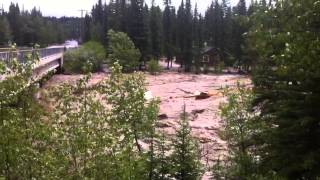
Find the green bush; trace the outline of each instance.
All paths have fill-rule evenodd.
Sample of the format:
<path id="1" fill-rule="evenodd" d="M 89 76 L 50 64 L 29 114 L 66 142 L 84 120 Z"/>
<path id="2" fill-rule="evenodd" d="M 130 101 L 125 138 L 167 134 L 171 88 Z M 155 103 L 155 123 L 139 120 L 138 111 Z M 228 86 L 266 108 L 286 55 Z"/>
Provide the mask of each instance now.
<path id="1" fill-rule="evenodd" d="M 109 42 L 108 53 L 108 59 L 109 63 L 113 64 L 117 62 L 123 67 L 123 71 L 125 72 L 129 72 L 133 71 L 139 64 L 139 61 L 141 57 L 140 51 L 137 49 L 131 39 L 125 33 L 121 32 L 116 32 L 112 30 L 111 29 L 108 33 Z"/>
<path id="2" fill-rule="evenodd" d="M 147 68 L 148 72 L 149 72 L 153 75 L 155 75 L 160 72 L 161 72 L 161 68 L 158 61 L 152 59 L 152 60 L 147 63 Z"/>
<path id="3" fill-rule="evenodd" d="M 66 73 L 84 73 L 87 71 L 85 67 L 88 62 L 92 65 L 91 70 L 93 72 L 101 71 L 102 70 L 102 66 L 105 61 L 105 56 L 106 54 L 104 48 L 101 44 L 97 42 L 92 41 L 90 42 L 84 44 L 84 45 L 77 49 L 66 52 L 64 56 L 64 66 L 63 66 Z"/>

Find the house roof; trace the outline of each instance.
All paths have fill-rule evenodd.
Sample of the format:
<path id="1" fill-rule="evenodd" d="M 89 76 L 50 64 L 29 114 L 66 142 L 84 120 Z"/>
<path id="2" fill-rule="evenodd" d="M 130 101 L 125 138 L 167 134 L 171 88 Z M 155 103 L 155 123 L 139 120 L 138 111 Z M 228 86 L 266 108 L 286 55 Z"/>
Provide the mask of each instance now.
<path id="1" fill-rule="evenodd" d="M 219 52 L 217 48 L 209 46 L 208 46 L 204 48 L 203 48 L 201 52 L 201 54 L 206 54 L 214 52 L 214 53 L 218 53 Z"/>

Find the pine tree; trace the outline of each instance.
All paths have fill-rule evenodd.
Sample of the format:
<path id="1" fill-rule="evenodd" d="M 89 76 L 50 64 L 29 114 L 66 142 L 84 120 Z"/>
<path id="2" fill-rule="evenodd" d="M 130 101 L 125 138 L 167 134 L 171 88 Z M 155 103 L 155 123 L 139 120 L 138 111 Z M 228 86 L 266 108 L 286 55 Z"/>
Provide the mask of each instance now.
<path id="1" fill-rule="evenodd" d="M 1 26 L 0 31 L 0 45 L 4 45 L 8 44 L 8 43 L 11 38 L 11 32 L 10 25 L 6 17 L 7 16 L 1 15 L 0 16 L 0 28 Z"/>
<path id="2" fill-rule="evenodd" d="M 148 37 L 147 26 L 145 18 L 146 18 L 144 12 L 144 0 L 131 0 L 130 9 L 130 13 L 129 11 L 130 16 L 129 33 L 128 33 L 130 37 L 133 41 L 135 45 L 141 52 L 141 60 L 144 64 L 148 55 L 147 48 L 148 50 Z"/>
<path id="3" fill-rule="evenodd" d="M 154 4 L 154 0 L 153 0 L 150 12 L 151 15 L 150 20 L 150 25 L 151 39 L 152 55 L 157 59 L 159 59 L 161 54 L 161 31 L 162 27 L 161 20 L 162 16 L 161 14 L 161 10 L 159 6 L 155 6 Z"/>
<path id="4" fill-rule="evenodd" d="M 108 8 L 107 4 L 104 4 L 103 7 L 102 22 L 102 27 L 104 35 L 105 35 L 106 32 L 108 32 L 109 28 L 108 15 L 109 17 L 108 12 Z M 106 46 L 108 45 L 108 41 L 107 38 L 103 38 L 102 43 L 105 47 Z"/>
<path id="5" fill-rule="evenodd" d="M 193 49 L 194 59 L 193 59 L 196 70 L 196 73 L 199 73 L 200 69 L 201 53 L 204 44 L 203 39 L 203 24 L 202 26 L 203 21 L 201 15 L 198 14 L 198 11 L 197 4 L 196 4 L 194 12 L 193 23 Z"/>
<path id="6" fill-rule="evenodd" d="M 221 50 L 223 54 L 222 53 L 222 58 L 227 66 L 232 66 L 234 63 L 232 57 L 233 56 L 232 53 L 233 44 L 232 37 L 233 28 L 234 28 L 232 25 L 232 14 L 231 7 L 229 7 L 228 2 L 227 0 L 223 0 L 222 6 L 223 8 L 224 13 L 223 26 L 223 40 Z"/>
<path id="7" fill-rule="evenodd" d="M 13 37 L 13 41 L 17 43 L 19 45 L 23 45 L 23 39 L 21 29 L 21 27 L 23 27 L 21 18 L 20 9 L 17 3 L 16 5 L 12 3 L 11 4 L 9 8 L 9 11 L 7 15 L 8 20 L 11 28 Z"/>
<path id="8" fill-rule="evenodd" d="M 109 28 L 108 25 L 109 27 L 108 19 L 109 21 L 108 15 L 109 17 L 108 7 L 107 5 L 102 3 L 102 0 L 99 0 L 97 4 L 93 6 L 91 14 L 92 14 L 92 21 L 90 29 L 91 33 L 90 35 L 92 40 L 97 41 L 105 45 L 106 47 L 107 43 L 107 39 L 105 37 L 105 35 Z"/>
<path id="9" fill-rule="evenodd" d="M 190 0 L 186 0 L 185 9 L 185 18 L 184 16 L 185 30 L 186 35 L 185 38 L 185 49 L 183 58 L 185 66 L 185 70 L 186 72 L 190 72 L 193 64 L 192 62 L 193 58 L 193 52 L 192 48 L 193 42 L 192 36 L 193 38 L 192 31 L 192 21 L 193 17 L 191 8 L 191 2 Z"/>
<path id="10" fill-rule="evenodd" d="M 143 14 L 144 28 L 146 41 L 145 39 L 144 51 L 143 49 L 145 56 L 144 61 L 150 61 L 150 60 L 152 57 L 151 37 L 151 31 L 150 22 L 151 16 L 149 8 L 147 4 L 145 4 L 143 10 Z"/>
<path id="11" fill-rule="evenodd" d="M 167 60 L 167 67 L 169 70 L 170 66 L 170 62 L 174 61 L 173 60 L 174 52 L 173 48 L 174 46 L 173 35 L 174 37 L 174 26 L 173 17 L 175 13 L 173 8 L 171 5 L 171 1 L 167 0 L 165 1 L 164 2 L 165 8 L 163 13 L 163 17 L 162 21 L 163 25 L 163 39 L 164 37 L 163 43 L 164 55 L 166 56 Z"/>
<path id="12" fill-rule="evenodd" d="M 236 59 L 238 63 L 239 68 L 240 67 L 244 64 L 243 61 L 244 61 L 243 58 L 244 53 L 243 52 L 243 48 L 242 48 L 245 42 L 243 35 L 247 30 L 246 23 L 247 12 L 246 5 L 246 1 L 244 0 L 240 0 L 238 4 L 234 9 L 234 13 L 236 17 L 234 22 L 233 35 L 233 39 L 234 43 L 233 52 Z"/>
<path id="13" fill-rule="evenodd" d="M 172 169 L 172 176 L 180 180 L 192 180 L 200 178 L 202 174 L 202 168 L 199 156 L 199 151 L 197 143 L 193 138 L 191 134 L 191 129 L 188 122 L 188 116 L 184 105 L 179 124 L 180 128 L 176 131 L 176 137 L 173 141 L 174 150 L 171 156 L 172 164 L 173 168 Z"/>
<path id="14" fill-rule="evenodd" d="M 83 41 L 86 42 L 90 41 L 91 37 L 91 24 L 92 26 L 91 21 L 91 19 L 89 15 L 87 13 L 84 20 L 84 34 Z"/>
<path id="15" fill-rule="evenodd" d="M 177 16 L 177 27 L 176 31 L 177 35 L 177 55 L 176 57 L 178 62 L 180 63 L 181 67 L 184 65 L 184 60 L 183 54 L 185 50 L 185 34 L 186 36 L 185 27 L 185 19 L 184 21 L 185 13 L 185 7 L 184 0 L 182 0 L 181 4 L 178 9 Z"/>
<path id="16" fill-rule="evenodd" d="M 252 44 L 258 54 L 259 63 L 256 70 L 256 74 L 253 79 L 254 85 L 254 90 L 257 95 L 256 103 L 260 110 L 263 122 L 267 124 L 268 128 L 261 134 L 263 140 L 262 144 L 264 149 L 261 154 L 261 160 L 264 166 L 263 167 L 266 172 L 274 172 L 286 179 L 317 179 L 320 175 L 320 159 L 319 152 L 320 144 L 319 117 L 320 99 L 319 88 L 319 33 L 319 2 L 315 1 L 283 0 L 285 1 L 275 1 L 275 6 L 270 7 L 266 10 L 262 8 L 258 10 L 252 18 L 255 22 L 250 32 Z"/>

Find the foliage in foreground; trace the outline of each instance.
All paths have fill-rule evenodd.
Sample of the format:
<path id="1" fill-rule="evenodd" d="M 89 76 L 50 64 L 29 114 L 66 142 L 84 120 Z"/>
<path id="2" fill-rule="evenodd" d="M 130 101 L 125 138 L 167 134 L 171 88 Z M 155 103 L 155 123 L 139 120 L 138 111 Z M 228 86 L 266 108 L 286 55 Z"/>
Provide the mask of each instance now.
<path id="1" fill-rule="evenodd" d="M 258 124 L 259 122 L 255 113 L 252 107 L 252 103 L 254 98 L 252 91 L 243 86 L 238 83 L 236 90 L 226 90 L 225 95 L 228 101 L 220 106 L 221 114 L 222 118 L 225 122 L 225 126 L 223 134 L 223 138 L 227 141 L 228 145 L 228 157 L 224 158 L 214 166 L 213 171 L 214 178 L 220 179 L 223 178 L 230 179 L 234 178 L 245 179 L 249 179 L 253 177 L 256 172 L 256 165 L 257 161 L 255 151 L 257 150 L 254 146 L 253 140 L 255 136 L 261 129 L 261 125 Z"/>
<path id="2" fill-rule="evenodd" d="M 63 67 L 65 72 L 68 73 L 86 73 L 86 67 L 87 63 L 88 63 L 92 64 L 91 71 L 93 72 L 97 72 L 102 70 L 102 67 L 105 62 L 106 56 L 106 54 L 104 48 L 101 44 L 97 42 L 92 41 L 86 43 L 79 48 L 74 50 L 67 51 L 64 55 L 64 63 Z"/>
<path id="3" fill-rule="evenodd" d="M 174 143 L 180 145 L 173 149 L 174 153 L 170 153 L 171 149 L 168 144 L 169 139 L 159 135 L 155 129 L 155 122 L 158 118 L 159 100 L 148 101 L 144 98 L 145 88 L 144 76 L 139 73 L 125 75 L 121 73 L 121 66 L 117 63 L 113 66 L 111 77 L 99 84 L 95 85 L 89 84 L 90 74 L 88 74 L 74 85 L 66 84 L 50 89 L 47 93 L 48 102 L 54 102 L 51 109 L 44 109 L 34 95 L 38 90 L 35 86 L 25 86 L 29 81 L 23 77 L 28 77 L 33 64 L 31 60 L 28 65 L 20 65 L 16 62 L 12 69 L 17 68 L 21 74 L 5 80 L 0 83 L 1 90 L 0 129 L 0 178 L 9 179 L 120 179 L 169 179 L 175 177 L 188 177 L 192 179 L 200 177 L 199 165 L 199 159 L 194 153 L 198 152 L 190 135 L 190 130 L 185 118 Z M 187 161 L 183 159 L 180 152 L 186 152 Z M 5 98 L 7 94 L 12 94 L 12 98 Z M 147 143 L 149 147 L 142 146 Z M 1 68 L 7 65 L 1 64 Z"/>
<path id="4" fill-rule="evenodd" d="M 213 179 L 242 179 L 255 180 L 257 179 L 262 180 L 273 179 L 277 180 L 286 179 L 274 171 L 263 172 L 265 165 L 261 159 L 264 146 L 261 142 L 263 141 L 262 136 L 268 128 L 265 123 L 266 122 L 261 121 L 260 113 L 260 109 L 252 105 L 256 97 L 252 90 L 252 89 L 238 83 L 236 89 L 227 89 L 224 94 L 227 98 L 227 103 L 223 103 L 220 107 L 222 119 L 225 121 L 225 129 L 221 134 L 223 139 L 227 141 L 228 147 L 228 155 L 219 160 L 213 165 L 212 170 Z"/>
<path id="5" fill-rule="evenodd" d="M 320 56 L 320 33 L 319 29 L 320 5 L 319 1 L 315 0 L 302 1 L 298 0 L 286 0 L 276 2 L 273 6 L 265 8 L 261 8 L 253 15 L 252 19 L 255 23 L 249 33 L 249 40 L 258 57 L 258 61 L 253 79 L 256 98 L 255 103 L 261 110 L 262 116 L 261 121 L 267 124 L 268 129 L 261 135 L 263 150 L 261 154 L 261 159 L 264 165 L 264 172 L 275 171 L 283 177 L 290 179 L 315 179 L 320 176 L 320 130 L 319 126 L 320 122 L 319 114 L 320 104 L 319 82 Z"/>
<path id="6" fill-rule="evenodd" d="M 35 176 L 42 178 L 51 171 L 50 162 L 44 161 L 51 158 L 51 153 L 47 147 L 50 142 L 50 136 L 48 133 L 51 129 L 43 122 L 44 112 L 40 105 L 33 98 L 36 91 L 36 87 L 32 85 L 29 88 L 25 89 L 26 85 L 30 82 L 29 78 L 32 73 L 32 68 L 37 59 L 31 59 L 31 55 L 27 55 L 25 64 L 20 64 L 16 58 L 11 59 L 6 65 L 2 60 L 0 63 L 1 68 L 0 73 L 0 78 L 6 77 L 0 81 L 0 177 L 4 177 L 6 179 L 15 179 L 23 177 L 31 177 Z M 13 52 L 11 56 L 16 56 Z"/>

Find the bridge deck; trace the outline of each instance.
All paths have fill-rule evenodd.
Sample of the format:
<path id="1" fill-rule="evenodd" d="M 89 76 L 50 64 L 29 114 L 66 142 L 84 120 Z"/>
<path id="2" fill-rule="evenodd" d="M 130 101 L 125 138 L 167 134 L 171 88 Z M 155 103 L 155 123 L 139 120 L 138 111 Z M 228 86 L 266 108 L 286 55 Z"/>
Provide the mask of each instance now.
<path id="1" fill-rule="evenodd" d="M 25 63 L 26 61 L 26 56 L 30 56 L 30 54 L 32 58 L 39 57 L 40 57 L 40 61 L 36 64 L 34 66 L 33 70 L 33 74 L 30 78 L 31 81 L 36 81 L 40 79 L 50 72 L 56 69 L 61 67 L 63 63 L 63 55 L 64 49 L 60 47 L 58 48 L 50 48 L 35 50 L 9 51 L 11 52 L 0 52 L 0 61 L 4 61 L 5 63 L 9 63 L 12 59 L 13 57 L 17 58 L 20 63 Z M 10 75 L 0 75 L 0 81 L 5 79 L 9 76 L 14 76 L 9 74 Z"/>

